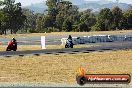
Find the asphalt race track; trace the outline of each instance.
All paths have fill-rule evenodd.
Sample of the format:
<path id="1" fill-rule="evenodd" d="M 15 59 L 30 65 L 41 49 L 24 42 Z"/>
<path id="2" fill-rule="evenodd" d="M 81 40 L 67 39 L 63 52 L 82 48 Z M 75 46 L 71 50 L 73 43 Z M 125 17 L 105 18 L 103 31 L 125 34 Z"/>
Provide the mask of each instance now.
<path id="1" fill-rule="evenodd" d="M 5 51 L 1 52 L 3 51 L 0 52 L 0 56 L 4 56 L 8 57 L 16 55 L 22 56 L 27 55 L 34 55 L 39 56 L 41 54 L 55 54 L 55 55 L 67 53 L 70 54 L 75 54 L 80 52 L 84 53 L 88 53 L 96 51 L 102 52 L 110 50 L 115 50 L 113 51 L 117 50 L 130 49 L 132 49 L 132 42 L 121 42 L 123 43 L 119 42 L 113 42 L 111 43 L 107 43 L 107 44 L 105 43 L 101 43 L 100 46 L 95 46 L 87 48 L 86 47 L 82 48 L 76 48 L 62 49 L 51 49 L 39 50 L 35 50 L 21 51 Z"/>
<path id="2" fill-rule="evenodd" d="M 56 55 L 64 53 L 75 54 L 80 52 L 87 53 L 91 52 L 96 51 L 102 52 L 108 50 L 113 50 L 128 49 L 132 49 L 132 41 L 121 41 L 117 42 L 111 42 L 95 43 L 96 44 L 100 46 L 89 47 L 91 48 L 86 47 L 82 48 L 64 49 L 52 49 L 38 50 L 34 50 L 22 51 L 18 51 L 20 50 L 13 52 L 15 51 L 10 52 L 12 51 L 4 51 L 2 52 L 1 50 L 0 55 L 1 56 L 8 56 L 6 57 L 16 55 L 22 56 L 27 55 L 33 55 L 48 54 L 54 54 Z M 41 45 L 40 41 L 40 37 L 17 37 L 18 45 Z M 46 36 L 46 45 L 58 45 L 58 47 L 61 43 L 61 38 L 68 37 L 68 35 L 59 36 L 49 35 L 51 36 Z M 0 38 L 0 42 L 3 42 L 3 45 L 7 45 L 7 42 L 10 41 L 10 38 Z M 117 34 L 120 35 L 132 35 L 132 33 L 120 33 L 122 34 Z M 85 36 L 83 35 L 71 35 L 74 36 Z"/>
<path id="3" fill-rule="evenodd" d="M 65 49 L 50 49 L 40 50 L 36 50 L 20 51 L 1 51 L 0 53 L 0 57 L 2 56 L 7 57 L 11 57 L 15 55 L 21 56 L 30 55 L 34 55 L 38 56 L 42 54 L 43 55 L 57 55 L 66 53 L 70 55 L 71 54 L 76 54 L 80 52 L 83 53 L 89 53 L 97 51 L 99 52 L 112 51 L 128 49 L 132 49 L 132 41 L 126 41 L 122 42 L 114 42 L 98 43 L 94 43 L 101 46 L 96 46 L 88 48 L 84 47 L 85 48 L 81 48 Z M 64 84 L 58 83 L 60 84 L 52 83 L 0 83 L 0 86 L 1 88 L 6 87 L 23 87 L 21 88 L 25 87 L 34 88 L 39 87 L 37 88 L 42 87 L 40 88 L 45 87 L 82 87 L 93 88 L 97 87 L 106 88 L 106 87 L 113 88 L 132 88 L 132 84 L 87 84 L 83 86 L 81 86 L 75 83 L 76 84 Z M 55 44 L 57 44 L 59 46 L 61 43 L 59 39 L 61 38 L 57 38 L 57 42 L 53 41 L 50 42 L 50 41 L 46 43 L 46 45 Z M 20 45 L 29 45 L 31 44 L 32 46 L 31 41 L 33 41 L 33 42 L 34 44 L 34 41 L 38 41 L 40 40 L 38 37 L 38 40 L 33 38 L 33 40 L 32 39 L 29 44 L 28 43 L 24 44 L 25 43 L 18 44 Z M 1 39 L 1 41 L 3 41 L 7 42 L 8 40 Z M 22 41 L 30 41 L 25 39 L 25 40 Z M 36 44 L 39 45 L 41 44 Z M 49 39 L 51 39 L 50 37 Z"/>

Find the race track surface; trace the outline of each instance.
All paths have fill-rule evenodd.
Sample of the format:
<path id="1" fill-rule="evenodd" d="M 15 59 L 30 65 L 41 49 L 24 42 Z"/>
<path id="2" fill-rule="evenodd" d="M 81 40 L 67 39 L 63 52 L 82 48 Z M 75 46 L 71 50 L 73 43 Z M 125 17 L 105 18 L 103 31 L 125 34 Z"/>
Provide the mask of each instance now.
<path id="1" fill-rule="evenodd" d="M 20 56 L 29 55 L 33 54 L 32 55 L 49 54 L 54 54 L 56 55 L 66 53 L 71 54 L 75 54 L 81 52 L 85 53 L 89 53 L 95 51 L 97 51 L 102 52 L 108 50 L 106 51 L 111 50 L 119 50 L 128 49 L 132 49 L 132 42 L 121 42 L 123 43 L 119 42 L 113 42 L 115 43 L 111 42 L 113 43 L 101 43 L 100 46 L 95 46 L 87 48 L 86 47 L 82 48 L 76 48 L 62 49 L 51 49 L 39 50 L 35 50 L 21 51 L 6 51 L 0 52 L 0 56 L 8 56 L 18 55 Z"/>
<path id="2" fill-rule="evenodd" d="M 40 43 L 41 39 L 41 36 L 26 37 L 22 36 L 24 37 L 16 37 L 16 39 L 18 43 L 18 45 L 41 45 L 41 41 Z M 60 45 L 61 43 L 61 39 L 64 38 L 68 38 L 69 35 L 65 35 L 61 36 L 57 35 L 48 35 L 47 37 L 46 35 L 46 39 L 45 42 L 46 40 L 46 45 Z M 7 41 L 8 42 L 12 39 L 10 38 L 0 38 L 0 42 L 4 43 L 3 44 L 3 45 L 7 45 Z M 128 35 L 132 35 L 132 33 L 118 33 L 120 34 L 116 34 L 116 36 L 121 36 L 119 35 L 123 36 Z M 70 35 L 73 37 L 77 37 L 88 36 L 88 35 L 79 34 L 81 35 L 77 34 L 79 35 L 76 34 Z"/>

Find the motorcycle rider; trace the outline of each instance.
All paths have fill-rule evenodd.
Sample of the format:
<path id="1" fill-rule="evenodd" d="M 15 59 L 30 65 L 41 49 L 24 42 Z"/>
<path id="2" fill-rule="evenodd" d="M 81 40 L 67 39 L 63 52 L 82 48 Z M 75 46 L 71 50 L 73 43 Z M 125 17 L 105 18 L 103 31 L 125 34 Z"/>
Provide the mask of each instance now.
<path id="1" fill-rule="evenodd" d="M 12 42 L 16 43 L 16 40 L 13 36 L 12 41 Z"/>
<path id="2" fill-rule="evenodd" d="M 69 36 L 66 43 L 65 48 L 73 48 L 73 44 L 71 35 L 69 35 Z"/>
<path id="3" fill-rule="evenodd" d="M 9 43 L 8 41 L 8 46 L 6 50 L 7 51 L 11 51 L 12 50 L 16 51 L 17 49 L 17 43 L 15 38 L 13 37 Z"/>
<path id="4" fill-rule="evenodd" d="M 68 40 L 71 44 L 73 44 L 71 35 L 69 35 Z"/>
<path id="5" fill-rule="evenodd" d="M 14 49 L 17 50 L 17 43 L 15 38 L 13 36 L 12 41 L 14 45 Z"/>

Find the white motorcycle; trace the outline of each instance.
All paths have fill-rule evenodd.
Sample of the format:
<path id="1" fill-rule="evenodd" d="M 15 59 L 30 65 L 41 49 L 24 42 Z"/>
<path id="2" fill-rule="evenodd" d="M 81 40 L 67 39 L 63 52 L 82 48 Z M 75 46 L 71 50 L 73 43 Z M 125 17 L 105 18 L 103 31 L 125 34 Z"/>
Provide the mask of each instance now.
<path id="1" fill-rule="evenodd" d="M 68 39 L 67 40 L 65 46 L 65 48 L 73 48 L 73 45 L 72 40 Z"/>

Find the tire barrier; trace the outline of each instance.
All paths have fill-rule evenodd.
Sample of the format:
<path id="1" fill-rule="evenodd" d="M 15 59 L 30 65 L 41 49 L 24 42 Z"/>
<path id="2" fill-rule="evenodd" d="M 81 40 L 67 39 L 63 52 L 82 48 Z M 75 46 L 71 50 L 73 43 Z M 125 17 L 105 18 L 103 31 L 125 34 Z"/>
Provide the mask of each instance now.
<path id="1" fill-rule="evenodd" d="M 93 43 L 105 42 L 109 42 L 122 41 L 132 41 L 132 35 L 93 35 L 91 36 L 87 36 L 79 37 L 75 37 L 71 38 L 73 39 L 73 44 L 76 44 L 74 45 L 79 44 Z M 62 38 L 61 40 L 61 44 L 63 45 L 67 44 L 66 43 L 67 38 Z"/>

